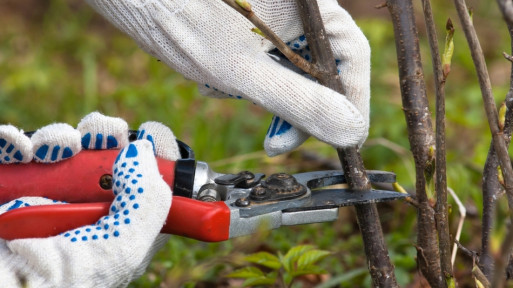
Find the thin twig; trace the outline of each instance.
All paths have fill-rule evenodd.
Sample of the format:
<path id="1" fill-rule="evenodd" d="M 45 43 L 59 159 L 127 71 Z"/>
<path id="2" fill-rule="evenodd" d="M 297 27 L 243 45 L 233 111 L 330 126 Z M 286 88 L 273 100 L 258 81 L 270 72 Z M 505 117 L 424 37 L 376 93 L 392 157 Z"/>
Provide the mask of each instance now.
<path id="1" fill-rule="evenodd" d="M 250 8 L 244 9 L 234 0 L 221 0 L 233 8 L 238 12 L 244 16 L 258 28 L 265 36 L 265 38 L 272 42 L 285 57 L 295 65 L 301 69 L 305 72 L 311 75 L 316 78 L 321 77 L 327 73 L 322 71 L 314 65 L 306 60 L 295 52 L 281 40 L 279 36 L 271 29 L 259 18 L 255 14 Z"/>
<path id="2" fill-rule="evenodd" d="M 475 285 L 478 287 L 488 288 L 491 287 L 491 286 L 488 280 L 479 267 L 478 263 L 477 263 L 479 259 L 477 253 L 474 251 L 470 250 L 462 245 L 458 240 L 455 240 L 455 246 L 459 248 L 464 254 L 471 258 L 472 258 L 472 274 L 477 283 L 478 280 L 480 285 Z"/>
<path id="3" fill-rule="evenodd" d="M 495 211 L 496 201 L 500 196 L 500 194 L 503 189 L 502 185 L 499 180 L 498 169 L 499 163 L 492 140 L 483 171 L 482 189 L 483 195 L 482 237 L 480 259 L 479 264 L 481 269 L 490 281 L 494 270 L 494 263 L 490 249 L 490 234 L 493 227 Z M 510 75 L 510 87 L 505 100 L 507 111 L 505 116 L 503 136 L 506 145 L 509 146 L 513 128 L 513 65 L 512 63 Z M 508 29 L 510 34 L 511 42 L 513 48 L 513 33 L 511 29 Z M 507 60 L 511 60 L 504 53 Z"/>
<path id="4" fill-rule="evenodd" d="M 451 265 L 454 265 L 458 248 L 456 242 L 459 241 L 466 216 L 466 209 L 465 207 L 455 192 L 450 188 L 448 188 L 448 190 L 452 197 L 455 201 L 458 207 L 459 212 L 460 216 L 455 237 L 455 244 L 454 242 L 453 249 L 451 259 Z"/>
<path id="5" fill-rule="evenodd" d="M 487 278 L 484 274 L 480 269 L 478 265 L 474 265 L 472 271 L 472 273 L 474 277 L 476 282 L 480 281 L 479 282 L 478 287 L 488 288 L 491 287 L 491 284 Z"/>
<path id="6" fill-rule="evenodd" d="M 502 132 L 499 128 L 497 110 L 494 99 L 490 80 L 483 53 L 473 25 L 469 15 L 465 0 L 454 0 L 463 29 L 468 42 L 478 77 L 489 125 L 494 142 L 494 146 L 498 155 L 504 176 L 506 192 L 509 196 L 513 196 L 513 171 L 509 157 L 506 144 L 502 140 Z M 513 209 L 513 198 L 509 197 L 508 202 Z"/>
<path id="7" fill-rule="evenodd" d="M 379 9 L 385 8 L 387 5 L 386 1 L 385 3 L 384 1 L 383 3 L 381 3 L 375 6 L 374 8 Z"/>
<path id="8" fill-rule="evenodd" d="M 491 87 L 491 84 L 483 53 L 475 30 L 468 11 L 467 6 L 464 0 L 454 0 L 458 15 L 469 46 L 471 54 L 477 73 L 489 126 L 492 136 L 494 149 L 497 154 L 504 178 L 505 183 L 504 185 L 508 200 L 509 209 L 513 209 L 513 171 L 509 157 L 506 143 L 503 140 L 503 132 L 500 130 L 496 106 Z M 501 251 L 496 261 L 496 266 L 492 284 L 493 287 L 502 287 L 505 279 L 504 274 L 504 270 L 507 263 L 513 247 L 513 241 L 505 241 L 501 247 Z M 513 238 L 513 230 L 509 229 L 506 238 Z M 513 220 L 513 214 L 510 213 L 510 221 Z"/>
<path id="9" fill-rule="evenodd" d="M 404 198 L 404 202 L 405 201 L 411 205 L 418 209 L 419 208 L 419 204 L 412 196 L 408 196 Z"/>
<path id="10" fill-rule="evenodd" d="M 397 182 L 396 182 L 392 184 L 394 190 L 400 193 L 407 195 L 404 199 L 407 202 L 418 209 L 419 208 L 419 204 L 417 200 L 415 199 L 413 195 L 411 195 Z"/>
<path id="11" fill-rule="evenodd" d="M 447 193 L 446 157 L 445 136 L 445 78 L 442 68 L 438 44 L 438 40 L 431 7 L 430 0 L 422 0 L 423 8 L 431 54 L 432 61 L 435 78 L 436 102 L 436 158 L 435 177 L 436 201 L 435 212 L 436 210 L 436 223 L 439 241 L 440 259 L 442 272 L 446 278 L 453 278 L 451 259 L 451 243 L 449 231 Z"/>
<path id="12" fill-rule="evenodd" d="M 513 62 L 513 56 L 510 55 L 505 52 L 503 52 L 503 55 L 505 59 L 511 62 Z"/>
<path id="13" fill-rule="evenodd" d="M 477 253 L 469 249 L 462 245 L 459 241 L 455 240 L 455 244 L 463 253 L 469 257 L 471 257 L 474 263 L 477 259 Z"/>

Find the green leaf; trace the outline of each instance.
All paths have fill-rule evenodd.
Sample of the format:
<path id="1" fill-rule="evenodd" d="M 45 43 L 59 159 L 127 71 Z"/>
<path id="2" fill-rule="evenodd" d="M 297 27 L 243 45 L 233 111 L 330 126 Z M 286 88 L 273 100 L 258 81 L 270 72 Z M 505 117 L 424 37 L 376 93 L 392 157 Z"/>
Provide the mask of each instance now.
<path id="1" fill-rule="evenodd" d="M 446 279 L 447 285 L 448 288 L 454 288 L 456 287 L 456 283 L 454 279 L 455 278 L 450 277 L 449 279 Z"/>
<path id="2" fill-rule="evenodd" d="M 248 12 L 251 12 L 252 11 L 252 7 L 251 7 L 250 3 L 249 3 L 245 0 L 235 0 L 236 4 L 238 5 L 244 10 Z"/>
<path id="3" fill-rule="evenodd" d="M 251 278 L 264 277 L 264 273 L 259 269 L 251 266 L 252 267 L 246 267 L 239 269 L 236 270 L 227 275 L 226 277 L 233 278 L 241 278 L 246 279 Z"/>
<path id="4" fill-rule="evenodd" d="M 247 261 L 252 263 L 261 265 L 272 269 L 278 269 L 282 266 L 281 265 L 280 261 L 277 256 L 274 255 L 267 252 L 259 252 L 246 256 L 244 259 Z"/>
<path id="5" fill-rule="evenodd" d="M 497 175 L 499 183 L 503 186 L 505 185 L 504 177 L 501 166 L 499 164 L 497 167 Z"/>
<path id="6" fill-rule="evenodd" d="M 275 283 L 276 282 L 277 274 L 276 272 L 272 272 L 263 276 L 251 278 L 246 279 L 243 284 L 244 287 L 260 285 L 271 285 Z"/>
<path id="7" fill-rule="evenodd" d="M 284 267 L 287 272 L 291 272 L 293 268 L 294 262 L 304 253 L 311 250 L 315 249 L 314 246 L 310 245 L 300 245 L 291 248 L 282 259 L 282 263 Z"/>
<path id="8" fill-rule="evenodd" d="M 444 51 L 442 55 L 442 64 L 443 74 L 445 78 L 447 77 L 450 71 L 451 66 L 451 62 L 454 51 L 454 43 L 453 39 L 454 33 L 454 27 L 450 18 L 447 20 L 446 27 L 446 35 Z"/>
<path id="9" fill-rule="evenodd" d="M 255 27 L 251 29 L 251 31 L 265 38 L 266 38 L 266 35 L 258 28 Z"/>
<path id="10" fill-rule="evenodd" d="M 307 251 L 300 256 L 297 262 L 297 269 L 300 270 L 305 269 L 331 254 L 331 252 L 323 250 L 315 249 L 313 250 Z"/>
<path id="11" fill-rule="evenodd" d="M 287 286 L 293 281 L 294 277 L 294 276 L 287 272 L 285 272 L 282 277 L 284 282 Z"/>
<path id="12" fill-rule="evenodd" d="M 502 132 L 504 130 L 506 114 L 507 110 L 507 107 L 505 102 L 503 102 L 500 107 L 499 110 L 498 116 L 499 118 L 499 127 Z"/>
<path id="13" fill-rule="evenodd" d="M 474 278 L 476 285 L 476 287 L 481 288 L 485 288 L 485 287 L 481 281 L 476 278 Z"/>
<path id="14" fill-rule="evenodd" d="M 310 267 L 307 269 L 299 269 L 295 271 L 294 270 L 291 274 L 294 278 L 300 276 L 305 275 L 309 275 L 313 274 L 314 275 L 325 274 L 329 273 L 327 271 L 319 267 L 317 267 L 313 266 L 315 267 Z"/>

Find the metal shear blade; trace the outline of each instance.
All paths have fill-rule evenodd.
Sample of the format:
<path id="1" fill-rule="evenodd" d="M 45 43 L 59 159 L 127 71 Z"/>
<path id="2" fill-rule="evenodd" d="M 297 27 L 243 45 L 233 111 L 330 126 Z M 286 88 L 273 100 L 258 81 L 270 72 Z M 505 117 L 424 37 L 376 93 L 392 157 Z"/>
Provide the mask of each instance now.
<path id="1" fill-rule="evenodd" d="M 263 186 L 269 186 L 265 181 L 273 181 L 273 174 L 258 186 L 252 189 L 241 189 L 233 188 L 229 194 L 234 195 L 238 195 L 239 198 L 227 202 L 233 207 L 239 210 L 240 217 L 249 217 L 269 213 L 276 211 L 293 212 L 315 210 L 338 208 L 339 207 L 373 203 L 396 200 L 406 197 L 407 195 L 392 191 L 378 190 L 373 189 L 365 191 L 356 191 L 349 189 L 322 189 L 337 184 L 346 184 L 346 180 L 344 174 L 340 171 L 320 171 L 316 172 L 309 172 L 291 175 L 288 175 L 288 183 L 278 183 L 273 187 L 268 189 L 266 197 L 258 198 L 254 195 L 258 193 L 266 195 L 261 191 Z M 367 173 L 371 183 L 395 183 L 395 174 L 388 172 L 368 170 Z M 294 194 L 295 189 L 300 189 L 295 187 L 305 187 L 305 194 Z M 295 184 L 290 184 L 291 179 L 295 180 Z M 283 180 L 287 176 L 281 176 Z"/>
<path id="2" fill-rule="evenodd" d="M 294 178 L 295 184 L 278 184 L 263 198 L 254 197 L 259 192 L 261 186 L 271 186 L 265 181 L 270 181 L 271 176 L 252 189 L 241 189 L 233 188 L 229 194 L 238 196 L 225 201 L 230 209 L 230 227 L 229 234 L 230 238 L 251 234 L 264 224 L 267 229 L 273 229 L 283 226 L 304 224 L 333 221 L 337 219 L 339 207 L 390 201 L 403 198 L 407 195 L 396 192 L 381 190 L 355 191 L 348 189 L 321 189 L 333 185 L 346 183 L 344 175 L 341 171 L 320 171 L 318 172 L 310 172 L 286 176 L 279 174 L 282 179 Z M 367 171 L 371 183 L 395 183 L 395 174 L 381 171 Z M 297 196 L 280 200 L 272 194 L 281 194 L 289 194 Z M 302 195 L 298 186 L 306 187 L 306 191 Z"/>
<path id="3" fill-rule="evenodd" d="M 368 204 L 401 199 L 408 195 L 392 191 L 371 189 L 372 190 L 357 191 L 349 189 L 324 189 L 322 188 L 338 184 L 346 184 L 347 182 L 343 173 L 339 171 L 322 171 L 320 172 L 309 172 L 294 175 L 298 182 L 312 190 L 311 195 L 311 199 L 304 206 L 295 208 L 286 209 L 285 212 L 325 209 L 363 204 Z M 371 183 L 393 183 L 397 180 L 394 173 L 381 171 L 369 170 L 367 174 Z"/>

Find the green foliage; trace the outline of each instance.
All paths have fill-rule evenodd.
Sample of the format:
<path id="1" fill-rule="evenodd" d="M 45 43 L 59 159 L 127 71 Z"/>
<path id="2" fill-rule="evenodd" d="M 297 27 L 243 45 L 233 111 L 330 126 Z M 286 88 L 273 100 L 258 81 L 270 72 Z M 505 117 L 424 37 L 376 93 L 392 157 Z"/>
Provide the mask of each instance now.
<path id="1" fill-rule="evenodd" d="M 444 77 L 447 77 L 450 71 L 450 69 L 452 58 L 454 51 L 454 43 L 453 39 L 454 35 L 454 28 L 451 19 L 449 18 L 446 25 L 446 34 L 445 41 L 444 50 L 442 54 L 442 65 L 443 73 Z"/>
<path id="2" fill-rule="evenodd" d="M 0 123 L 11 123 L 29 131 L 53 122 L 65 122 L 75 125 L 85 114 L 97 110 L 109 115 L 123 117 L 135 128 L 144 121 L 155 120 L 170 126 L 177 136 L 193 148 L 198 159 L 212 163 L 216 170 L 227 173 L 248 170 L 269 174 L 281 171 L 289 172 L 317 170 L 314 161 L 301 155 L 304 150 L 313 153 L 324 159 L 338 159 L 334 149 L 311 138 L 296 153 L 270 159 L 262 152 L 262 144 L 271 115 L 254 105 L 243 101 L 207 99 L 199 95 L 196 85 L 143 52 L 128 38 L 102 19 L 82 1 L 75 0 L 23 1 L 0 1 Z M 385 9 L 376 10 L 370 1 L 353 1 L 363 8 L 364 14 L 355 14 L 356 21 L 369 40 L 372 49 L 371 106 L 371 126 L 368 139 L 361 152 L 367 168 L 395 172 L 399 183 L 412 193 L 415 186 L 415 171 L 409 147 L 397 73 L 396 52 L 392 25 Z M 467 45 L 460 27 L 455 20 L 451 69 L 446 85 L 448 183 L 473 213 L 479 216 L 482 208 L 481 174 L 491 139 L 483 111 L 481 95 Z M 276 266 L 275 251 L 288 251 L 300 243 L 313 244 L 320 249 L 332 251 L 337 256 L 325 258 L 327 278 L 321 287 L 366 287 L 370 283 L 360 236 L 353 211 L 349 208 L 342 208 L 337 222 L 280 228 L 267 234 L 262 241 L 249 240 L 258 243 L 247 253 L 269 251 L 269 255 L 257 254 L 258 263 L 249 261 L 270 279 Z M 130 287 L 193 286 L 201 281 L 214 287 L 221 275 L 229 271 L 238 252 L 238 239 L 219 243 L 204 243 L 182 237 L 173 236 L 163 249 L 158 252 L 145 275 L 133 283 Z M 406 204 L 398 202 L 379 206 L 386 240 L 399 284 L 404 287 L 416 280 L 415 246 L 416 209 Z M 501 52 L 510 50 L 509 35 L 496 6 L 484 1 L 474 1 L 474 22 L 482 42 L 497 101 L 502 102 L 508 90 L 510 64 L 502 58 Z M 456 20 L 451 1 L 432 1 L 439 35 L 445 35 L 445 26 L 448 16 Z M 422 23 L 419 28 L 424 70 L 430 102 L 434 106 L 433 75 Z M 474 217 L 466 221 L 460 243 L 474 250 L 478 249 L 479 218 Z M 504 226 L 506 206 L 501 202 L 497 216 L 497 227 Z M 499 229 L 493 233 L 492 246 L 499 247 L 504 231 Z M 455 223 L 457 215 L 453 206 L 450 223 Z M 316 257 L 304 256 L 300 263 L 306 263 Z M 292 260 L 296 264 L 287 267 L 297 267 L 300 258 Z M 213 261 L 228 257 L 231 261 Z"/>
<path id="3" fill-rule="evenodd" d="M 247 256 L 247 257 L 243 258 L 248 262 L 260 265 L 269 268 L 276 270 L 280 268 L 281 264 L 280 259 L 276 256 L 267 252 L 259 252 Z"/>
<path id="4" fill-rule="evenodd" d="M 270 272 L 265 272 L 259 268 L 254 266 L 249 266 L 235 270 L 226 276 L 232 278 L 240 278 L 245 279 L 243 286 L 246 287 L 250 286 L 267 285 L 275 284 L 278 280 L 289 288 L 295 279 L 300 276 L 311 274 L 324 274 L 328 272 L 316 265 L 317 263 L 332 253 L 331 252 L 317 249 L 311 245 L 300 245 L 292 248 L 284 255 L 278 254 L 278 257 L 267 252 L 259 252 L 247 256 L 243 259 L 252 264 L 256 264 L 264 267 L 270 269 Z"/>

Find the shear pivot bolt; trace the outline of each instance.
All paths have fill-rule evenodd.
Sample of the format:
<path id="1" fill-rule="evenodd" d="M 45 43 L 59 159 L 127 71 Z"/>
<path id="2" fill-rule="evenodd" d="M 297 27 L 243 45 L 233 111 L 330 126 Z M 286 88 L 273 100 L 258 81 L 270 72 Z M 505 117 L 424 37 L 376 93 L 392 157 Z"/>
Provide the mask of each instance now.
<path id="1" fill-rule="evenodd" d="M 249 199 L 245 198 L 240 198 L 235 201 L 235 205 L 239 207 L 246 207 L 250 205 L 250 203 Z"/>
<path id="2" fill-rule="evenodd" d="M 267 189 L 261 186 L 256 186 L 258 187 L 253 188 L 250 193 L 250 198 L 253 200 L 259 201 L 264 200 L 270 197 L 271 195 L 270 191 Z"/>
<path id="3" fill-rule="evenodd" d="M 113 184 L 112 175 L 108 174 L 103 174 L 105 175 L 102 175 L 99 181 L 99 184 L 101 188 L 105 190 L 109 190 L 112 189 Z"/>

